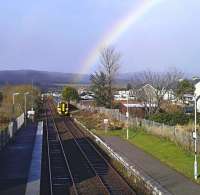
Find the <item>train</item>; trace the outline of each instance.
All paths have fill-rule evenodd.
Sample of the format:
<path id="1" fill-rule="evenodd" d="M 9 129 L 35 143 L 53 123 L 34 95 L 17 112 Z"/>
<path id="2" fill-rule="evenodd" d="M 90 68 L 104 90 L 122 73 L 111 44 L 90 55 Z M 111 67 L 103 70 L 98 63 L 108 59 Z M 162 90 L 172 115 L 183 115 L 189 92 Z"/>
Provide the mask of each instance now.
<path id="1" fill-rule="evenodd" d="M 59 102 L 58 101 L 57 110 L 58 114 L 64 116 L 68 116 L 69 114 L 69 104 L 63 101 Z"/>

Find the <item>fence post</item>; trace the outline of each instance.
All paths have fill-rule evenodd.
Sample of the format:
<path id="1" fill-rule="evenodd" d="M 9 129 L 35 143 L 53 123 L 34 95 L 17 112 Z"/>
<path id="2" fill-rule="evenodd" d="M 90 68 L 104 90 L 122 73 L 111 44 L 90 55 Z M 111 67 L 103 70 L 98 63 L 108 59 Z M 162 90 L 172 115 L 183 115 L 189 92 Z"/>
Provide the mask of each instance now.
<path id="1" fill-rule="evenodd" d="M 174 125 L 174 138 L 176 138 L 176 127 Z"/>
<path id="2" fill-rule="evenodd" d="M 10 122 L 8 126 L 9 134 L 9 135 L 12 140 L 14 134 L 13 130 L 14 132 L 13 126 L 13 122 Z"/>
<path id="3" fill-rule="evenodd" d="M 144 119 L 143 122 L 144 122 L 144 126 L 146 126 L 146 119 Z"/>

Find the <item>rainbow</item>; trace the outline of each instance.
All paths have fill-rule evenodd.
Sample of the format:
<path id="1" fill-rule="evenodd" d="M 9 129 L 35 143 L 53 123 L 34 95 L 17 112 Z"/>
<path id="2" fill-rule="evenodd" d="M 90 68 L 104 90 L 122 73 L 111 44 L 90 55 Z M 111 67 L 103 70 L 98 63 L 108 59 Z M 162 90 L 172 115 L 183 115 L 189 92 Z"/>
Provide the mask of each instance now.
<path id="1" fill-rule="evenodd" d="M 135 6 L 130 10 L 129 14 L 124 17 L 117 22 L 109 32 L 105 33 L 105 35 L 103 37 L 97 44 L 89 53 L 89 54 L 86 58 L 83 63 L 83 66 L 80 72 L 83 73 L 88 73 L 91 67 L 96 64 L 99 58 L 99 53 L 102 49 L 111 45 L 115 43 L 126 31 L 148 13 L 151 9 L 162 1 L 164 0 L 142 0 L 142 4 L 141 2 L 136 10 Z"/>

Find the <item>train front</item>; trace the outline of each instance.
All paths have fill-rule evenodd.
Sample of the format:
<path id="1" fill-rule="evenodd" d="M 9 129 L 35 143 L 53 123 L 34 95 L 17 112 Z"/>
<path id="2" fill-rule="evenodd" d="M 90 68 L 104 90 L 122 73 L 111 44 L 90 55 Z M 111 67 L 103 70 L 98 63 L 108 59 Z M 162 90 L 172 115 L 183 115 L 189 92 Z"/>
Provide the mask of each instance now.
<path id="1" fill-rule="evenodd" d="M 69 114 L 69 110 L 68 103 L 64 102 L 59 102 L 57 106 L 57 111 L 59 115 L 61 115 L 65 116 Z"/>

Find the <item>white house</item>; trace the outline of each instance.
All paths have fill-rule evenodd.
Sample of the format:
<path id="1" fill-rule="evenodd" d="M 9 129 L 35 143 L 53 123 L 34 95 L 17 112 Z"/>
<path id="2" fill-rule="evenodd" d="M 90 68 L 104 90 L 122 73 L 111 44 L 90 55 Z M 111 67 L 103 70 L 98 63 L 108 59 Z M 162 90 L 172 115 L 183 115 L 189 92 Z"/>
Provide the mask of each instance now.
<path id="1" fill-rule="evenodd" d="M 194 91 L 195 95 L 196 96 L 198 96 L 196 97 L 200 96 L 200 80 L 199 82 L 195 84 L 195 93 Z M 197 112 L 200 112 L 200 97 L 197 102 Z"/>
<path id="2" fill-rule="evenodd" d="M 119 101 L 126 100 L 127 100 L 127 96 L 129 99 L 130 100 L 134 100 L 135 98 L 134 91 L 132 90 L 119 90 L 121 91 L 116 91 L 116 94 L 114 94 L 114 99 Z"/>
<path id="3" fill-rule="evenodd" d="M 164 94 L 163 99 L 163 100 L 167 100 L 168 102 L 168 100 L 172 101 L 176 99 L 176 97 L 174 91 L 171 89 L 169 90 Z"/>
<path id="4" fill-rule="evenodd" d="M 93 100 L 95 98 L 92 96 L 87 94 L 79 97 L 83 100 Z"/>
<path id="5" fill-rule="evenodd" d="M 158 91 L 157 92 L 157 88 L 156 90 L 152 85 L 148 84 L 144 85 L 140 90 L 139 88 L 139 91 L 143 91 L 144 95 L 146 95 L 151 102 L 156 102 L 157 100 L 157 94 L 161 96 L 162 96 L 163 100 L 174 102 L 176 99 L 175 92 L 171 89 L 167 90 L 167 91 L 163 89 L 164 90 Z"/>
<path id="6" fill-rule="evenodd" d="M 147 98 L 148 102 L 154 103 L 158 101 L 157 100 L 156 90 L 152 85 L 148 84 L 145 85 L 141 88 L 139 90 L 139 96 L 145 96 Z"/>

